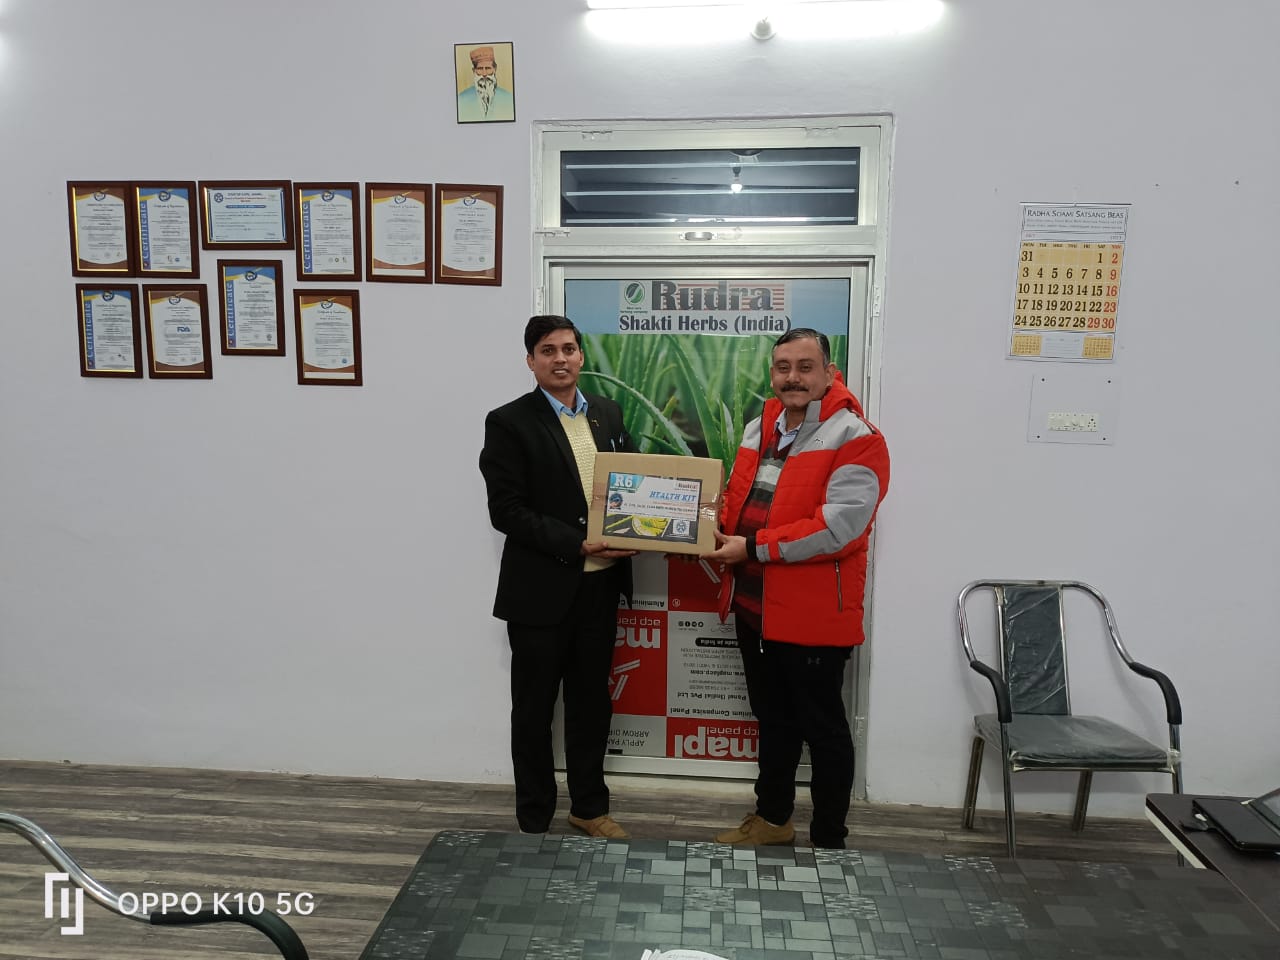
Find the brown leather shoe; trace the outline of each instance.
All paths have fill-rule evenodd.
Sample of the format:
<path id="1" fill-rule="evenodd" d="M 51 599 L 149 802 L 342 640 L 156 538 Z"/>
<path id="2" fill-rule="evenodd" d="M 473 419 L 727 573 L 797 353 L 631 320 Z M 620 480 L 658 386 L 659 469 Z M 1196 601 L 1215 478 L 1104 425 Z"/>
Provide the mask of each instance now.
<path id="1" fill-rule="evenodd" d="M 768 845 L 784 845 L 793 844 L 795 837 L 795 830 L 790 820 L 780 826 L 769 823 L 755 813 L 747 814 L 739 826 L 715 835 L 715 842 L 743 846 Z"/>
<path id="2" fill-rule="evenodd" d="M 629 835 L 612 817 L 607 814 L 591 819 L 582 819 L 571 814 L 567 817 L 569 824 L 590 836 L 614 839 L 628 839 Z"/>

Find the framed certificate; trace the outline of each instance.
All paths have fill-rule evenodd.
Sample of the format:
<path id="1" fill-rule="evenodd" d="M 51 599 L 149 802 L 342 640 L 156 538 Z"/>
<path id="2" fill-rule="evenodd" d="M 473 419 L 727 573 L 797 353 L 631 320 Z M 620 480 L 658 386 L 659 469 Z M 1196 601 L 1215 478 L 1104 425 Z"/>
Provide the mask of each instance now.
<path id="1" fill-rule="evenodd" d="M 149 181 L 134 183 L 132 188 L 134 245 L 137 255 L 138 275 L 193 279 L 199 277 L 199 256 L 195 183 L 188 181 Z"/>
<path id="2" fill-rule="evenodd" d="M 133 220 L 131 184 L 119 181 L 68 181 L 67 186 L 68 211 L 73 275 L 88 277 L 110 275 L 125 277 L 134 273 L 134 251 L 131 227 Z"/>
<path id="3" fill-rule="evenodd" d="M 296 352 L 297 356 L 298 383 L 310 385 L 362 385 L 359 293 L 355 290 L 294 290 Z"/>
<path id="4" fill-rule="evenodd" d="M 289 249 L 293 248 L 292 219 L 290 212 L 291 181 L 247 180 L 225 180 L 221 181 L 200 181 L 199 190 L 202 247 L 206 249 Z"/>
<path id="5" fill-rule="evenodd" d="M 492 186 L 453 184 L 436 184 L 435 197 L 436 246 L 435 267 L 435 281 L 441 283 L 500 285 L 502 269 L 503 186 Z"/>
<path id="6" fill-rule="evenodd" d="M 431 186 L 424 183 L 367 183 L 365 189 L 366 279 L 373 281 L 431 283 Z"/>
<path id="7" fill-rule="evenodd" d="M 220 310 L 221 354 L 229 355 L 285 356 L 285 340 L 282 261 L 276 260 L 220 260 L 217 265 Z"/>
<path id="8" fill-rule="evenodd" d="M 361 277 L 360 238 L 360 200 L 358 183 L 294 183 L 294 215 L 296 235 L 297 281 L 323 281 L 339 280 L 359 281 Z"/>
<path id="9" fill-rule="evenodd" d="M 212 379 L 206 287 L 202 285 L 144 285 L 142 289 L 149 365 L 148 373 L 151 378 L 186 379 Z"/>
<path id="10" fill-rule="evenodd" d="M 77 308 L 80 349 L 80 374 L 86 377 L 142 378 L 142 354 L 137 286 L 133 285 L 86 283 L 76 285 Z"/>

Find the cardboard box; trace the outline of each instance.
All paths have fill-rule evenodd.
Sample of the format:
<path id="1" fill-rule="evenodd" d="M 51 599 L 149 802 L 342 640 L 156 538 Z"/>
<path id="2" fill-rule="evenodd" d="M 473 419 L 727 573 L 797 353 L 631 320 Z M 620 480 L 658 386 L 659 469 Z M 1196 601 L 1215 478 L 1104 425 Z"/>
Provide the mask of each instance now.
<path id="1" fill-rule="evenodd" d="M 723 487 L 723 463 L 715 459 L 656 454 L 596 453 L 592 497 L 589 505 L 587 539 L 591 542 L 607 541 L 616 548 L 698 555 L 716 550 L 715 535 Z"/>

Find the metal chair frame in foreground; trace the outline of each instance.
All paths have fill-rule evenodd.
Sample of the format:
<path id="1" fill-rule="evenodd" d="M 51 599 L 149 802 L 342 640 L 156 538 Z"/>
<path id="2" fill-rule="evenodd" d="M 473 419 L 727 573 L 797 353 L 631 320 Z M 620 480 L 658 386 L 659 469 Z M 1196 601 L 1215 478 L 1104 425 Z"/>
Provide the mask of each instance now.
<path id="1" fill-rule="evenodd" d="M 1123 645 L 1111 606 L 1097 589 L 1081 581 L 1016 580 L 977 580 L 963 587 L 957 602 L 961 638 L 969 666 L 988 680 L 995 695 L 997 713 L 976 715 L 962 825 L 972 829 L 984 744 L 989 741 L 1000 749 L 1008 857 L 1017 857 L 1012 773 L 1022 770 L 1067 770 L 1080 772 L 1071 829 L 1082 830 L 1094 771 L 1149 771 L 1170 773 L 1175 793 L 1182 793 L 1180 740 L 1181 708 L 1177 692 L 1167 675 L 1134 660 Z M 1112 645 L 1128 669 L 1157 683 L 1164 698 L 1169 744 L 1165 749 L 1102 717 L 1072 716 L 1066 670 L 1064 592 L 1075 591 L 1090 597 L 1101 609 Z M 995 598 L 1001 667 L 1000 671 L 976 657 L 971 639 L 966 605 L 972 593 L 989 589 Z"/>
<path id="2" fill-rule="evenodd" d="M 92 899 L 109 911 L 132 920 L 156 926 L 185 926 L 224 922 L 240 923 L 257 929 L 271 940 L 285 960 L 309 960 L 305 946 L 290 925 L 276 913 L 266 910 L 259 913 L 199 911 L 192 914 L 131 912 L 121 908 L 121 897 L 90 876 L 56 841 L 48 832 L 30 820 L 10 813 L 0 812 L 0 828 L 12 831 L 30 842 L 51 863 Z"/>

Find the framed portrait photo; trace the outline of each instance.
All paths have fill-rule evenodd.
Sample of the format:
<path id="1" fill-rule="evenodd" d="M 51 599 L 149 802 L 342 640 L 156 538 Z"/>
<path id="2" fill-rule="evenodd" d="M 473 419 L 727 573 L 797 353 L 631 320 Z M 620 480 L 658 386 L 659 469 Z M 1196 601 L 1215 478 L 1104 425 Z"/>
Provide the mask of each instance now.
<path id="1" fill-rule="evenodd" d="M 513 48 L 512 42 L 487 42 L 483 43 L 454 44 L 457 123 L 511 122 L 515 121 L 515 94 Z"/>

